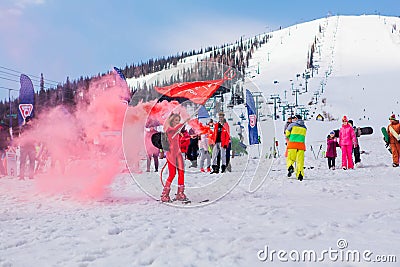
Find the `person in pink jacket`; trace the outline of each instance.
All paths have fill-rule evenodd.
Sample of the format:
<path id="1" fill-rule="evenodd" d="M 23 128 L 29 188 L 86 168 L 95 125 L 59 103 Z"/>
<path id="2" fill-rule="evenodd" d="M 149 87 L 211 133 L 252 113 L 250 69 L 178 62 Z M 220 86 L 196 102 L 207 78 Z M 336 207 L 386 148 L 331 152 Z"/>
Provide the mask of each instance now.
<path id="1" fill-rule="evenodd" d="M 343 124 L 339 132 L 339 146 L 341 147 L 342 153 L 342 166 L 343 170 L 350 169 L 354 169 L 354 165 L 352 157 L 352 150 L 356 145 L 356 138 L 355 133 L 353 129 L 348 122 L 348 120 L 346 116 L 345 115 L 342 119 Z"/>

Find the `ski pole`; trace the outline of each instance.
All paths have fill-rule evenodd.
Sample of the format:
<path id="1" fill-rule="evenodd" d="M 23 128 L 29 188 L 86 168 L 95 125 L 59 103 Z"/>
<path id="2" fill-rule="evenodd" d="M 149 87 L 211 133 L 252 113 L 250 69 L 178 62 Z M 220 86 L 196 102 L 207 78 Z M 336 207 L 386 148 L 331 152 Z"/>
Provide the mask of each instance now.
<path id="1" fill-rule="evenodd" d="M 311 150 L 314 156 L 314 159 L 316 159 L 315 153 L 313 148 L 311 144 L 310 148 L 311 146 Z"/>
<path id="2" fill-rule="evenodd" d="M 193 117 L 197 115 L 198 112 L 201 107 L 201 104 L 192 115 L 187 119 L 186 120 L 182 125 L 174 134 L 172 137 L 172 139 L 176 137 L 175 136 L 179 133 L 180 133 L 180 132 L 187 122 L 188 121 Z"/>
<path id="3" fill-rule="evenodd" d="M 318 159 L 319 155 L 319 154 L 322 148 L 322 144 L 321 143 L 317 156 Z"/>

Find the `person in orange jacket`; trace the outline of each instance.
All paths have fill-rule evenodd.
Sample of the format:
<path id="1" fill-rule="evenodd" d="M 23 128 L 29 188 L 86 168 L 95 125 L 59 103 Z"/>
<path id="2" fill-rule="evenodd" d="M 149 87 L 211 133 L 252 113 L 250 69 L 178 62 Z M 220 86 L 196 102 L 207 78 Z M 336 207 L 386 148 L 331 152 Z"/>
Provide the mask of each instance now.
<path id="1" fill-rule="evenodd" d="M 389 137 L 389 141 L 392 153 L 392 157 L 393 161 L 392 166 L 394 167 L 398 167 L 399 165 L 400 144 L 399 142 L 400 128 L 399 120 L 397 120 L 395 115 L 393 113 L 390 118 L 389 117 L 390 123 L 387 128 L 387 130 Z"/>

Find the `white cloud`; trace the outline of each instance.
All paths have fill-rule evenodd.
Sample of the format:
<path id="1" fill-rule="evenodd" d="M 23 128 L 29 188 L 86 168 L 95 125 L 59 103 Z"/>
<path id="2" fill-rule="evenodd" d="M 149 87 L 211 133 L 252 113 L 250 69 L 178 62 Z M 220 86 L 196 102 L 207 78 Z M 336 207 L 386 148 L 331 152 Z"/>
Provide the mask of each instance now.
<path id="1" fill-rule="evenodd" d="M 7 1 L 0 3 L 0 19 L 6 20 L 7 19 L 11 17 L 20 16 L 22 15 L 24 10 L 28 7 L 34 5 L 40 5 L 45 3 L 45 0 L 17 0 L 15 1 Z"/>

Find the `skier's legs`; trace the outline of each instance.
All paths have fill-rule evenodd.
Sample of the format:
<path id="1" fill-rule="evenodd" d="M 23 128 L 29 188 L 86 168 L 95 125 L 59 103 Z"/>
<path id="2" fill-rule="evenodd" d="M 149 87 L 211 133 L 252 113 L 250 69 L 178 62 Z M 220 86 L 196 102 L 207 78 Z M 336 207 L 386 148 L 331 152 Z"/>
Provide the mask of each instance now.
<path id="1" fill-rule="evenodd" d="M 347 164 L 348 160 L 347 159 L 348 156 L 347 151 L 347 147 L 349 146 L 345 145 L 343 145 L 341 146 L 342 158 L 342 167 L 344 167 L 348 168 Z"/>
<path id="2" fill-rule="evenodd" d="M 350 169 L 354 168 L 354 165 L 352 155 L 352 146 L 350 145 L 348 146 L 346 146 L 347 154 L 347 160 L 348 168 Z"/>
<path id="3" fill-rule="evenodd" d="M 217 161 L 218 153 L 220 152 L 221 148 L 221 143 L 216 143 L 213 148 L 212 157 L 212 163 L 213 165 L 217 165 Z"/>
<path id="4" fill-rule="evenodd" d="M 220 154 L 221 160 L 221 164 L 226 166 L 227 162 L 226 157 L 227 159 L 226 153 L 226 149 L 222 147 L 220 147 L 221 155 Z"/>
<path id="5" fill-rule="evenodd" d="M 29 150 L 28 153 L 29 163 L 30 161 L 29 168 L 29 178 L 31 178 L 32 179 L 34 175 L 35 161 L 36 155 L 36 151 L 34 150 Z"/>
<path id="6" fill-rule="evenodd" d="M 393 163 L 398 164 L 399 164 L 400 145 L 400 143 L 396 142 L 398 143 L 390 144 L 392 152 Z"/>
<path id="7" fill-rule="evenodd" d="M 155 171 L 158 171 L 159 164 L 158 155 L 157 154 L 153 154 L 153 158 L 154 162 Z"/>
<path id="8" fill-rule="evenodd" d="M 176 170 L 177 166 L 167 158 L 167 162 L 168 166 L 169 175 L 167 179 L 168 184 L 169 183 L 173 183 L 172 182 L 176 174 Z"/>
<path id="9" fill-rule="evenodd" d="M 200 169 L 204 168 L 204 162 L 206 158 L 206 152 L 204 148 L 200 148 L 200 161 L 199 165 Z"/>
<path id="10" fill-rule="evenodd" d="M 297 149 L 288 149 L 287 164 L 287 169 L 291 166 L 293 166 L 293 164 L 296 160 L 296 155 Z"/>
<path id="11" fill-rule="evenodd" d="M 21 147 L 20 150 L 20 178 L 23 179 L 24 179 L 25 169 L 27 154 L 27 153 L 26 149 L 25 149 Z"/>
<path id="12" fill-rule="evenodd" d="M 151 159 L 151 155 L 148 154 L 147 157 L 147 163 L 146 168 L 147 166 L 146 171 L 149 172 L 150 171 Z"/>
<path id="13" fill-rule="evenodd" d="M 178 176 L 178 185 L 184 185 L 184 161 L 182 156 L 178 156 L 177 159 Z"/>
<path id="14" fill-rule="evenodd" d="M 328 163 L 328 168 L 330 169 L 332 166 L 332 160 L 333 158 L 332 157 L 328 157 L 327 159 Z"/>
<path id="15" fill-rule="evenodd" d="M 297 150 L 296 157 L 296 177 L 299 177 L 299 173 L 300 175 L 301 173 L 304 178 L 304 150 Z"/>

